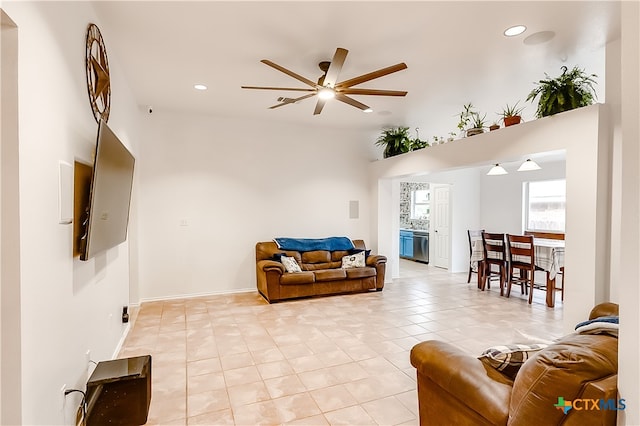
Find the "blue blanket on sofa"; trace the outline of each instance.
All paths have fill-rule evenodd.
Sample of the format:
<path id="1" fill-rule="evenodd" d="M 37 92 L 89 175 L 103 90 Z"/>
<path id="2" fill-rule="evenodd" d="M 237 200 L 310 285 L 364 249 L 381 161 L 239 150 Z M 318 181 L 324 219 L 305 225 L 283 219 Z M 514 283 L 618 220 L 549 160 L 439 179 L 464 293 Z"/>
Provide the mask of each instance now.
<path id="1" fill-rule="evenodd" d="M 309 251 L 322 250 L 332 251 L 341 250 L 351 250 L 355 247 L 352 241 L 346 237 L 333 237 L 313 239 L 295 238 L 289 238 L 277 237 L 279 238 L 273 238 L 279 249 L 284 250 L 303 252 Z"/>

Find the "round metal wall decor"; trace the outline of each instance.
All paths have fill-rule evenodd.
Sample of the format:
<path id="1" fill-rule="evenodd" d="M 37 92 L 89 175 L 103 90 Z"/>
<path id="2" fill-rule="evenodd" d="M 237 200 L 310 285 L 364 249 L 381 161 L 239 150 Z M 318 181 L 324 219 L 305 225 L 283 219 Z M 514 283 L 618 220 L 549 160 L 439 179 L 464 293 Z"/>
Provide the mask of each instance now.
<path id="1" fill-rule="evenodd" d="M 98 27 L 94 24 L 89 24 L 87 31 L 86 42 L 86 67 L 87 85 L 89 98 L 95 119 L 99 123 L 101 119 L 107 122 L 109 117 L 110 109 L 110 95 L 111 97 L 109 68 L 106 50 L 102 36 Z"/>

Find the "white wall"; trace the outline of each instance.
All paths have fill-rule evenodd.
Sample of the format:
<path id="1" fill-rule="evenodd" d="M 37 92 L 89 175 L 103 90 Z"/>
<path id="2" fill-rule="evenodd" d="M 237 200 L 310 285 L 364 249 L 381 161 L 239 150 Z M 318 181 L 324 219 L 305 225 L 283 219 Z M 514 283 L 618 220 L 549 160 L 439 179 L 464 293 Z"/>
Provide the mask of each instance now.
<path id="1" fill-rule="evenodd" d="M 368 161 L 362 155 L 364 148 L 369 149 L 371 142 L 349 130 L 331 130 L 288 125 L 156 111 L 146 116 L 139 152 L 139 260 L 140 299 L 145 300 L 255 289 L 255 243 L 281 236 L 308 238 L 341 235 L 363 239 L 369 244 L 369 210 L 367 170 Z M 349 219 L 349 200 L 359 200 L 359 219 Z"/>
<path id="2" fill-rule="evenodd" d="M 567 242 L 565 266 L 572 273 L 567 275 L 565 282 L 567 286 L 564 309 L 564 324 L 567 331 L 571 330 L 576 323 L 587 316 L 593 304 L 604 301 L 608 284 L 608 258 L 610 217 L 607 211 L 608 187 L 610 181 L 609 160 L 606 150 L 609 145 L 609 139 L 605 134 L 607 109 L 599 104 L 491 132 L 372 163 L 370 167 L 371 177 L 382 181 L 397 177 L 419 173 L 444 171 L 497 163 L 521 161 L 536 153 L 566 151 L 567 198 L 570 202 L 567 207 Z M 371 225 L 379 230 L 379 245 L 385 249 L 393 250 L 393 244 L 389 237 L 391 224 L 379 223 Z M 372 193 L 373 201 L 381 210 L 393 202 L 387 192 Z M 378 189 L 374 179 L 372 190 Z M 466 228 L 458 230 L 463 236 Z M 464 245 L 461 238 L 457 245 Z"/>
<path id="3" fill-rule="evenodd" d="M 622 97 L 621 106 L 622 122 L 621 134 L 622 138 L 621 151 L 621 218 L 620 225 L 622 232 L 620 240 L 620 282 L 618 282 L 620 310 L 619 369 L 620 373 L 618 386 L 621 397 L 628 401 L 627 409 L 618 416 L 620 424 L 635 425 L 640 424 L 640 364 L 638 360 L 640 352 L 640 288 L 637 281 L 640 274 L 640 225 L 638 219 L 640 215 L 640 149 L 638 143 L 640 139 L 640 78 L 640 4 L 636 2 L 623 2 L 621 14 L 622 29 L 621 46 L 621 65 Z"/>
<path id="4" fill-rule="evenodd" d="M 85 69 L 85 41 L 87 24 L 94 22 L 100 26 L 89 3 L 63 2 L 5 2 L 2 6 L 11 19 L 17 24 L 19 37 L 18 87 L 19 93 L 20 245 L 21 275 L 22 424 L 71 424 L 79 401 L 78 394 L 69 395 L 63 407 L 61 387 L 84 389 L 87 376 L 86 350 L 90 350 L 92 358 L 97 361 L 112 357 L 125 329 L 120 320 L 121 307 L 128 304 L 128 249 L 126 243 L 87 262 L 72 258 L 72 225 L 60 225 L 58 215 L 58 160 L 73 164 L 75 158 L 91 162 L 97 128 L 87 96 Z M 112 95 L 110 127 L 135 151 L 137 113 L 117 62 L 117 52 L 109 51 L 109 33 L 118 30 L 101 27 L 110 60 Z"/>
<path id="5" fill-rule="evenodd" d="M 481 176 L 481 185 L 480 196 L 482 200 L 480 207 L 480 227 L 488 232 L 496 232 L 518 234 L 523 232 L 522 222 L 523 212 L 523 183 L 529 181 L 538 181 L 565 178 L 565 161 L 559 161 L 547 162 L 535 159 L 541 167 L 541 170 L 525 172 L 516 172 L 522 162 L 502 164 L 507 171 L 508 175 L 487 176 L 488 167 L 483 169 Z"/>
<path id="6" fill-rule="evenodd" d="M 19 424 L 21 420 L 21 379 L 20 375 L 21 367 L 20 335 L 21 331 L 20 304 L 20 266 L 19 249 L 20 245 L 19 222 L 18 115 L 17 111 L 18 101 L 18 32 L 14 22 L 0 9 L 1 36 L 0 57 L 0 146 L 1 171 L 0 176 L 0 235 L 1 239 L 0 256 L 0 375 L 2 379 L 0 387 L 0 424 Z"/>

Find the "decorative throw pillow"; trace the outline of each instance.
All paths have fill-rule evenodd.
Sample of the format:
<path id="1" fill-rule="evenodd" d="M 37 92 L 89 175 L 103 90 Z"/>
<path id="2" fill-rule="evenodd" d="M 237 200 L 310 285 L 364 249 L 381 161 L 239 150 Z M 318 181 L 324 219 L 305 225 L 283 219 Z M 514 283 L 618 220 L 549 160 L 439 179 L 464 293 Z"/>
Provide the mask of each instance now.
<path id="1" fill-rule="evenodd" d="M 517 373 L 524 362 L 530 358 L 537 352 L 547 347 L 549 345 L 540 343 L 541 344 L 517 344 L 491 347 L 484 351 L 479 358 L 484 361 L 510 378 L 514 379 Z"/>
<path id="2" fill-rule="evenodd" d="M 281 261 L 285 267 L 286 271 L 291 273 L 296 272 L 302 272 L 300 267 L 294 257 L 284 256 L 285 255 L 281 256 Z"/>
<path id="3" fill-rule="evenodd" d="M 351 255 L 359 253 L 364 251 L 365 253 L 365 258 L 369 256 L 371 252 L 371 250 L 367 249 L 366 250 L 360 249 L 353 249 L 349 250 L 349 252 L 350 256 Z"/>
<path id="4" fill-rule="evenodd" d="M 341 268 L 346 269 L 361 267 L 365 267 L 365 252 L 364 251 L 351 255 L 349 255 L 342 257 L 342 263 Z"/>
<path id="5" fill-rule="evenodd" d="M 282 256 L 286 256 L 286 254 L 284 253 L 274 253 L 272 258 L 274 261 L 281 262 L 281 260 Z"/>

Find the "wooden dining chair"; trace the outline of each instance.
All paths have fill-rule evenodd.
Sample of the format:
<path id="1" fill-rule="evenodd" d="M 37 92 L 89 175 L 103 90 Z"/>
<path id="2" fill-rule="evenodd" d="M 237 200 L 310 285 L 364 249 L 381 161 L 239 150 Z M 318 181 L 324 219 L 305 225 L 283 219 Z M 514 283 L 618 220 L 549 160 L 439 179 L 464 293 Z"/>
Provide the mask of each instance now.
<path id="1" fill-rule="evenodd" d="M 565 233 L 557 232 L 552 232 L 530 231 L 525 231 L 524 234 L 527 235 L 531 235 L 535 238 L 551 239 L 558 240 L 565 240 Z M 563 265 L 558 273 L 562 275 L 561 282 L 561 300 L 564 301 L 564 290 L 565 286 L 564 281 L 565 274 L 564 273 L 564 267 Z"/>
<path id="2" fill-rule="evenodd" d="M 481 290 L 490 287 L 490 281 L 495 278 L 499 279 L 500 283 L 500 295 L 504 296 L 504 288 L 507 282 L 508 273 L 507 268 L 506 248 L 505 241 L 505 234 L 482 232 L 482 236 L 484 257 L 482 271 L 478 272 L 483 274 Z M 491 267 L 495 265 L 499 269 L 496 271 Z"/>
<path id="3" fill-rule="evenodd" d="M 509 254 L 509 267 L 508 280 L 506 292 L 506 297 L 510 297 L 511 288 L 514 283 L 521 285 L 522 294 L 527 294 L 527 288 L 530 288 L 528 302 L 531 305 L 533 296 L 535 276 L 535 258 L 534 237 L 531 235 L 515 235 L 507 234 L 507 242 Z M 514 275 L 517 269 L 518 275 Z"/>
<path id="4" fill-rule="evenodd" d="M 474 272 L 473 264 L 474 261 L 472 260 L 473 254 L 473 248 L 474 242 L 478 241 L 482 242 L 482 233 L 485 230 L 468 230 L 467 233 L 468 233 L 469 251 L 470 255 L 469 264 L 468 279 L 467 283 L 470 283 L 471 277 L 473 272 L 477 273 L 479 268 L 481 267 L 481 261 L 477 261 L 476 270 Z"/>

